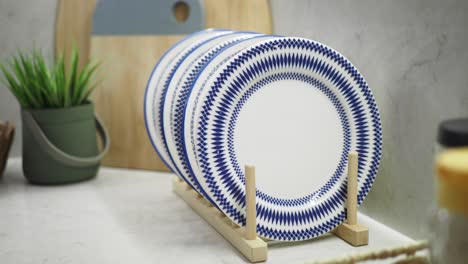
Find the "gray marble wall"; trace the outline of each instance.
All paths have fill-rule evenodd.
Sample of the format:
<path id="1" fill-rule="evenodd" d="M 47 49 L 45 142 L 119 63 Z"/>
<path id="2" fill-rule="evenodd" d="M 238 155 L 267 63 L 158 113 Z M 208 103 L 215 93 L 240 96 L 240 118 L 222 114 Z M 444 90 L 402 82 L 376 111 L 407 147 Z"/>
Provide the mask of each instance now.
<path id="1" fill-rule="evenodd" d="M 383 156 L 379 174 L 370 194 L 364 203 L 362 211 L 414 238 L 421 238 L 426 235 L 422 227 L 426 221 L 428 209 L 432 201 L 433 178 L 432 165 L 433 156 L 432 149 L 438 123 L 441 119 L 468 115 L 468 1 L 412 0 L 394 0 L 382 1 L 366 0 L 288 1 L 272 0 L 272 7 L 276 33 L 292 36 L 299 36 L 314 39 L 335 48 L 352 61 L 365 77 L 374 93 L 382 116 L 384 136 Z"/>
<path id="2" fill-rule="evenodd" d="M 322 42 L 334 48 L 350 59 L 366 78 L 379 104 L 382 117 L 384 133 L 384 152 L 379 175 L 369 196 L 362 207 L 362 211 L 414 238 L 423 238 L 426 234 L 421 227 L 426 221 L 427 212 L 432 200 L 432 149 L 438 121 L 447 118 L 468 115 L 468 14 L 468 2 L 452 0 L 387 0 L 383 1 L 365 0 L 290 1 L 280 0 L 271 0 L 276 33 L 309 38 Z M 56 0 L 0 0 L 0 60 L 8 57 L 18 48 L 41 47 L 48 54 L 52 54 Z M 0 87 L 0 120 L 14 120 L 19 124 L 19 107 L 8 91 Z M 13 154 L 19 155 L 20 140 L 15 143 Z"/>
<path id="3" fill-rule="evenodd" d="M 5 62 L 6 59 L 15 54 L 17 49 L 28 50 L 34 47 L 41 50 L 50 59 L 52 58 L 54 43 L 54 37 L 55 17 L 57 0 L 0 0 L 0 61 Z M 0 84 L 0 120 L 11 120 L 15 122 L 18 132 L 21 128 L 19 105 L 16 100 L 1 82 Z M 11 155 L 20 155 L 21 151 L 21 136 L 17 133 Z"/>

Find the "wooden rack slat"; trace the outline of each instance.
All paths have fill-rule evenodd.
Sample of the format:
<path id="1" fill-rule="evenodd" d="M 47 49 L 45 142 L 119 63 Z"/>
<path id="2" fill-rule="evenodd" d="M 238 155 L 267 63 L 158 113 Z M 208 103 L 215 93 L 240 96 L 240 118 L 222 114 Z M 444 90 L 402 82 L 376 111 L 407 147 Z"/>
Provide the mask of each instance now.
<path id="1" fill-rule="evenodd" d="M 180 196 L 186 203 L 227 240 L 251 262 L 262 262 L 267 260 L 268 248 L 267 242 L 256 235 L 256 202 L 255 167 L 250 165 L 245 167 L 246 185 L 246 227 L 239 227 L 186 183 L 178 177 L 174 178 L 173 185 L 174 192 Z M 348 160 L 348 182 L 347 221 L 331 232 L 337 236 L 354 246 L 368 245 L 368 228 L 364 226 L 357 224 L 357 180 L 358 156 L 357 152 L 350 152 Z"/>

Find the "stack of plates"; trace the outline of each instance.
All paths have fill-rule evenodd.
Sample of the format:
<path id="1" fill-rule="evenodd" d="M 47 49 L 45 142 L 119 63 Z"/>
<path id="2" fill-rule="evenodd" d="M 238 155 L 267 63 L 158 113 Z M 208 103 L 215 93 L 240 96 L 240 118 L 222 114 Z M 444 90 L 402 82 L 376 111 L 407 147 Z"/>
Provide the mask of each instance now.
<path id="1" fill-rule="evenodd" d="M 144 105 L 146 127 L 154 148 L 169 168 L 241 227 L 245 222 L 244 165 L 251 164 L 257 167 L 257 234 L 267 239 L 293 241 L 309 239 L 330 231 L 345 220 L 347 156 L 350 151 L 359 152 L 358 175 L 358 204 L 362 202 L 368 193 L 377 173 L 381 154 L 382 134 L 379 114 L 375 100 L 363 77 L 349 61 L 333 49 L 312 40 L 216 29 L 210 29 L 192 34 L 179 42 L 166 52 L 156 65 L 148 83 Z"/>

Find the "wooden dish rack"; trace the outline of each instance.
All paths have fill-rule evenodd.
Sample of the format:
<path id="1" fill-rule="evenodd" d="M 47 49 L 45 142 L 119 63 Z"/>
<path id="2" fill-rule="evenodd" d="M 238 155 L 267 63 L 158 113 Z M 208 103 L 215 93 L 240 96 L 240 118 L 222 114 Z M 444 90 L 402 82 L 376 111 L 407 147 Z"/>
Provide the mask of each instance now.
<path id="1" fill-rule="evenodd" d="M 234 223 L 224 214 L 184 181 L 176 176 L 173 180 L 173 190 L 179 196 L 197 213 L 226 239 L 243 255 L 251 262 L 262 262 L 267 260 L 268 250 L 268 245 L 266 241 L 256 235 L 256 198 L 255 167 L 248 164 L 245 168 L 246 202 L 246 223 L 245 227 L 241 227 Z M 347 213 L 347 221 L 336 228 L 332 233 L 353 246 L 360 246 L 367 245 L 369 240 L 368 227 L 358 224 L 357 218 L 357 185 L 358 163 L 358 156 L 357 152 L 350 152 L 348 158 Z M 380 252 L 372 252 L 368 254 L 339 259 L 334 262 L 325 262 L 328 263 L 354 263 L 365 260 L 374 259 L 380 259 L 384 257 L 392 257 L 404 253 L 410 255 L 416 251 L 415 248 L 419 250 L 427 247 L 427 244 L 418 245 L 396 250 L 396 253 L 390 250 L 394 254 L 387 254 L 388 250 L 381 254 L 376 254 Z M 425 263 L 423 262 L 405 262 L 408 263 Z"/>

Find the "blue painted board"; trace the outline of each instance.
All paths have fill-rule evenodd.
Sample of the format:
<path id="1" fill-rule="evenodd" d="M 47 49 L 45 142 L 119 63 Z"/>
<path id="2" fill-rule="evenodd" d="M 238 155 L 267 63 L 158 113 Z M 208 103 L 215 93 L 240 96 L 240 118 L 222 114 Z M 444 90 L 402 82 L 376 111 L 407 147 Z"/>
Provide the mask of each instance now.
<path id="1" fill-rule="evenodd" d="M 183 0 L 189 7 L 189 17 L 183 22 L 177 21 L 174 15 L 174 7 L 176 3 L 181 2 L 181 0 L 99 0 L 97 4 L 93 18 L 93 22 L 92 35 L 182 35 L 192 33 L 204 29 L 205 23 L 202 0 Z"/>

